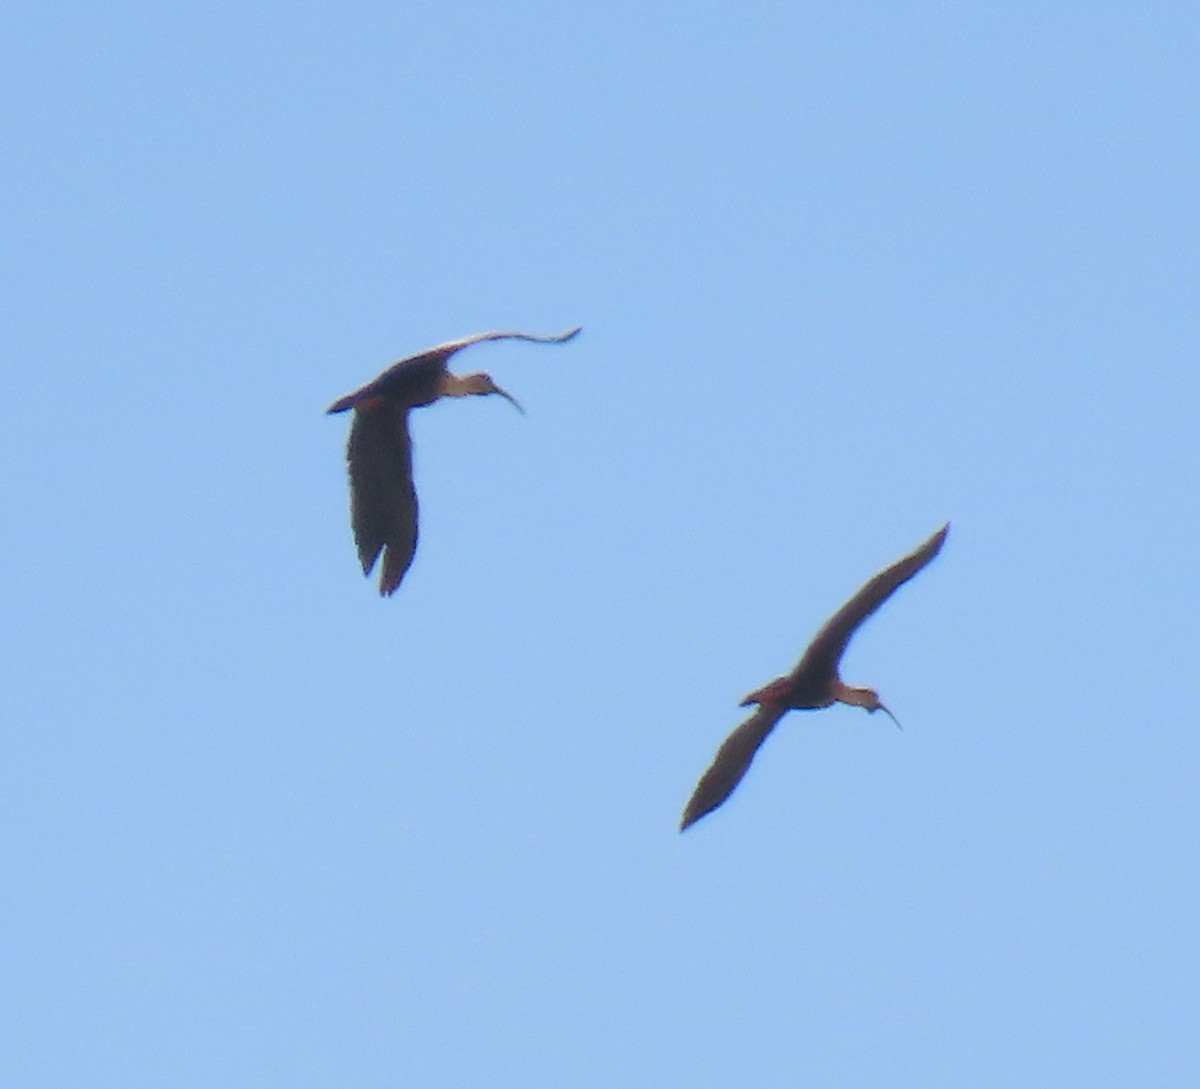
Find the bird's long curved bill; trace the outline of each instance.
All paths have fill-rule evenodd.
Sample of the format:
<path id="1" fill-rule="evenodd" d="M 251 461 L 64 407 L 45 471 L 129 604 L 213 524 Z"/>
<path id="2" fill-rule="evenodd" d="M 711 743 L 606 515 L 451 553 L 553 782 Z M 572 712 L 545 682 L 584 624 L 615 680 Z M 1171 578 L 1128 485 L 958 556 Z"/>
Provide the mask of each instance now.
<path id="1" fill-rule="evenodd" d="M 899 729 L 903 729 L 902 725 L 890 710 L 880 702 L 878 709 L 881 710 L 889 716 Z"/>
<path id="2" fill-rule="evenodd" d="M 494 392 L 509 401 L 520 413 L 525 414 L 523 406 L 517 401 L 515 397 L 501 387 L 495 386 Z"/>

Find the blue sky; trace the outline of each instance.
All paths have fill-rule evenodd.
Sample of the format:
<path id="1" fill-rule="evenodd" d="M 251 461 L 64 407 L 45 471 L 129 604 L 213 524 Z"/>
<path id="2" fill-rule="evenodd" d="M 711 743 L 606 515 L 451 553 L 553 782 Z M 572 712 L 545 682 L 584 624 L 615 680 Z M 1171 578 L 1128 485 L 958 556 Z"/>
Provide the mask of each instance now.
<path id="1" fill-rule="evenodd" d="M 1200 741 L 1195 706 L 1200 383 L 1199 14 L 1183 4 L 166 5 L 20 4 L 9 12 L 1 57 L 5 428 L 0 435 L 4 636 L 0 707 L 0 1047 L 12 1086 L 826 1087 L 1193 1086 L 1199 1073 Z M 347 521 L 343 418 L 322 410 L 400 356 L 489 327 L 555 332 L 578 323 L 585 333 L 570 345 L 485 344 L 458 358 L 458 370 L 487 369 L 527 407 L 523 418 L 497 398 L 434 405 L 413 417 L 423 540 L 404 587 L 384 602 L 358 571 Z M 875 686 L 906 727 L 845 707 L 785 718 L 731 802 L 681 837 L 674 829 L 685 800 L 752 689 L 790 667 L 821 622 L 861 583 L 950 519 L 944 553 L 861 631 L 843 665 L 847 682 Z"/>

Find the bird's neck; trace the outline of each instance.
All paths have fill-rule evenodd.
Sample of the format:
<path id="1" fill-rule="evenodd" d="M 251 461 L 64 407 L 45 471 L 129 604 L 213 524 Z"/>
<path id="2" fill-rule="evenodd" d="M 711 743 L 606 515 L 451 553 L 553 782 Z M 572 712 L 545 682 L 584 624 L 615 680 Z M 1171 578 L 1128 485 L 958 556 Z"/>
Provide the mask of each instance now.
<path id="1" fill-rule="evenodd" d="M 440 395 L 444 397 L 461 397 L 486 392 L 484 384 L 481 380 L 482 376 L 477 374 L 457 375 L 447 372 L 444 377 L 441 386 Z"/>
<path id="2" fill-rule="evenodd" d="M 444 397 L 460 397 L 468 395 L 469 391 L 465 388 L 466 384 L 463 376 L 457 375 L 447 372 L 443 377 L 439 394 Z"/>
<path id="3" fill-rule="evenodd" d="M 850 705 L 861 707 L 872 713 L 880 707 L 880 701 L 877 693 L 873 689 L 849 686 L 839 680 L 834 683 L 833 692 L 834 700 Z"/>

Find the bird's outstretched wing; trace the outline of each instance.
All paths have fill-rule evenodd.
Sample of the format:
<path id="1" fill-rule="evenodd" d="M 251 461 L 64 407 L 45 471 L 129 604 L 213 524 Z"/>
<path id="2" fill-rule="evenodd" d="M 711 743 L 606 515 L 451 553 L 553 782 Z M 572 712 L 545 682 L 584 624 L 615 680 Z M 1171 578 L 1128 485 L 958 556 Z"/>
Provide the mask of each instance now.
<path id="1" fill-rule="evenodd" d="M 436 395 L 433 391 L 434 378 L 446 365 L 450 357 L 460 350 L 480 342 L 513 339 L 542 343 L 560 343 L 573 339 L 583 327 L 577 327 L 560 334 L 540 335 L 506 331 L 484 332 L 442 344 L 396 362 L 369 383 L 336 401 L 326 410 L 327 414 L 335 414 L 382 396 L 405 400 L 412 406 L 423 404 Z"/>
<path id="2" fill-rule="evenodd" d="M 347 454 L 351 494 L 351 517 L 354 536 L 364 575 L 369 574 L 382 550 L 383 560 L 379 586 L 381 595 L 390 595 L 396 590 L 414 558 L 418 535 L 418 504 L 412 477 L 411 443 L 407 423 L 407 407 L 378 400 L 355 411 L 348 441 Z"/>
<path id="3" fill-rule="evenodd" d="M 828 620 L 809 645 L 794 672 L 819 676 L 834 673 L 849 641 L 859 626 L 869 617 L 903 584 L 912 578 L 939 553 L 950 528 L 948 522 L 914 551 L 873 577 Z"/>
<path id="4" fill-rule="evenodd" d="M 581 331 L 582 327 L 576 327 L 560 334 L 542 335 L 511 331 L 493 331 L 476 334 L 442 344 L 430 350 L 430 353 L 444 353 L 445 358 L 462 349 L 481 342 L 514 339 L 539 343 L 561 343 L 571 340 Z"/>
<path id="5" fill-rule="evenodd" d="M 788 709 L 778 704 L 764 704 L 748 719 L 735 729 L 720 747 L 711 765 L 701 777 L 684 811 L 680 825 L 681 832 L 725 802 L 747 772 L 759 748 Z"/>

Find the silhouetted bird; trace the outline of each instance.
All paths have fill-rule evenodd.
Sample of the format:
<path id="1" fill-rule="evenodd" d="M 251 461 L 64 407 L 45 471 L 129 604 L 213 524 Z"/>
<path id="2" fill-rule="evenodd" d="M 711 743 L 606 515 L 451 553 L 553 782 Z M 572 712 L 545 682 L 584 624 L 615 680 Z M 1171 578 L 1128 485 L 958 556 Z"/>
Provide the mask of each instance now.
<path id="1" fill-rule="evenodd" d="M 411 409 L 428 405 L 442 397 L 499 394 L 523 412 L 518 402 L 485 373 L 456 376 L 447 369 L 448 360 L 459 350 L 484 341 L 514 339 L 543 343 L 562 343 L 579 333 L 579 327 L 559 335 L 541 336 L 516 332 L 487 332 L 447 343 L 397 362 L 368 384 L 335 402 L 326 412 L 330 414 L 355 409 L 347 449 L 350 482 L 352 527 L 364 575 L 369 574 L 382 550 L 383 558 L 379 587 L 381 595 L 391 595 L 400 584 L 414 557 L 418 536 L 418 505 L 412 477 L 412 458 L 407 416 Z"/>
<path id="2" fill-rule="evenodd" d="M 925 567 L 939 552 L 949 531 L 949 522 L 912 553 L 873 577 L 823 626 L 791 673 L 776 679 L 743 699 L 741 706 L 758 705 L 758 709 L 727 738 L 699 782 L 682 816 L 681 831 L 721 805 L 746 774 L 760 746 L 787 711 L 825 708 L 837 702 L 863 707 L 870 713 L 880 709 L 897 721 L 873 689 L 848 686 L 839 677 L 839 664 L 849 642 L 858 627 L 888 599 L 895 590 Z"/>

